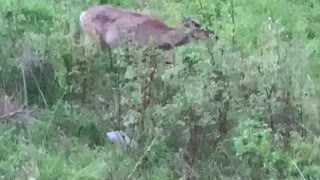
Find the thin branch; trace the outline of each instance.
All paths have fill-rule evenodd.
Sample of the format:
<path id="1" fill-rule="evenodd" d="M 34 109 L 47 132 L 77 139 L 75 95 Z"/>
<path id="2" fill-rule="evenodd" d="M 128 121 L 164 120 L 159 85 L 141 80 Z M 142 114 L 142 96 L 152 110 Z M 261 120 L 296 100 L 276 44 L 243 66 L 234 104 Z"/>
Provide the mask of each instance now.
<path id="1" fill-rule="evenodd" d="M 143 160 L 148 154 L 151 150 L 152 148 L 155 144 L 158 136 L 156 136 L 152 141 L 145 151 L 143 155 L 141 156 L 131 172 L 128 176 L 127 179 L 131 179 L 134 173 L 136 172 L 138 167 L 143 163 Z"/>
<path id="2" fill-rule="evenodd" d="M 234 48 L 235 45 L 235 19 L 234 8 L 234 4 L 233 0 L 230 0 L 231 6 L 231 15 L 233 27 L 232 32 L 232 42 Z"/>
<path id="3" fill-rule="evenodd" d="M 27 87 L 26 82 L 25 71 L 23 63 L 20 64 L 21 70 L 23 81 L 24 96 L 24 104 L 27 110 L 28 108 L 28 102 Z"/>
<path id="4" fill-rule="evenodd" d="M 292 163 L 294 166 L 298 171 L 303 180 L 307 180 L 306 179 L 301 171 L 295 162 L 292 161 Z"/>
<path id="5" fill-rule="evenodd" d="M 34 80 L 36 84 L 37 88 L 39 92 L 46 107 L 48 106 L 46 99 L 44 96 L 43 92 L 40 87 L 37 81 L 37 80 L 34 75 L 33 71 L 31 69 L 31 73 L 32 77 Z"/>

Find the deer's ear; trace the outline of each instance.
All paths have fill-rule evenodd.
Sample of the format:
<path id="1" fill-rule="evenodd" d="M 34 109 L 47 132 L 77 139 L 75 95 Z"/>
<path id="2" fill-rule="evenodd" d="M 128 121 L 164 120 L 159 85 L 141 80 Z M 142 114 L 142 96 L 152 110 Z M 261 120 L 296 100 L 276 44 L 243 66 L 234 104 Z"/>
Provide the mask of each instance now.
<path id="1" fill-rule="evenodd" d="M 185 22 L 190 22 L 195 20 L 196 18 L 193 16 L 182 16 L 182 21 Z"/>
<path id="2" fill-rule="evenodd" d="M 183 16 L 182 21 L 185 27 L 190 28 L 192 27 L 201 28 L 201 25 L 200 24 L 196 22 L 195 18 L 191 16 L 187 16 L 189 17 L 184 17 Z"/>
<path id="3" fill-rule="evenodd" d="M 190 22 L 192 25 L 193 26 L 197 28 L 201 28 L 202 26 L 200 23 L 196 22 L 196 20 L 191 19 Z"/>

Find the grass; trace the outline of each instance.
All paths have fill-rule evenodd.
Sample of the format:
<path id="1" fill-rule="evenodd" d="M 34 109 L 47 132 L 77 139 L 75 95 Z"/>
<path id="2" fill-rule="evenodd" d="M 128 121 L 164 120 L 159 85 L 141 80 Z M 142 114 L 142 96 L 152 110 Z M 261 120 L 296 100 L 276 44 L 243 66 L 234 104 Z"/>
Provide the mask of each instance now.
<path id="1" fill-rule="evenodd" d="M 140 10 L 162 18 L 170 25 L 177 26 L 182 16 L 194 15 L 206 28 L 214 30 L 219 37 L 219 42 L 195 43 L 175 49 L 176 65 L 171 68 L 164 68 L 159 62 L 164 59 L 153 50 L 142 51 L 134 49 L 115 51 L 112 65 L 109 56 L 99 51 L 97 47 L 85 46 L 78 22 L 80 12 L 91 6 L 107 2 L 89 0 L 81 3 L 77 1 L 39 0 L 22 1 L 0 0 L 1 25 L 0 36 L 0 89 L 10 96 L 20 97 L 25 92 L 18 63 L 39 60 L 52 64 L 43 69 L 30 66 L 36 77 L 26 77 L 29 107 L 33 111 L 30 117 L 18 116 L 0 125 L 0 179 L 273 179 L 319 179 L 319 95 L 319 82 L 318 77 L 320 45 L 319 41 L 320 3 L 313 0 L 262 0 L 258 1 L 248 0 L 201 0 L 193 1 L 183 0 L 157 1 L 153 0 L 135 1 L 126 0 L 122 1 L 112 0 L 107 3 L 124 8 Z M 123 152 L 106 138 L 106 132 L 122 129 L 139 143 L 137 150 Z M 151 106 L 140 99 L 147 95 L 153 100 Z M 148 85 L 150 91 L 142 91 Z M 143 60 L 150 63 L 139 63 Z"/>

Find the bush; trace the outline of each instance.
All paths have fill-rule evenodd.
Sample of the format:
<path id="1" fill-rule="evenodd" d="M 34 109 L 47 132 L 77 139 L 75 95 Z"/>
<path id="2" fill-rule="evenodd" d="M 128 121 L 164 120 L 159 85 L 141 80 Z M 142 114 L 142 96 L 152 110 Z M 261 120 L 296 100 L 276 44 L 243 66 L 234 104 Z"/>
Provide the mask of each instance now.
<path id="1" fill-rule="evenodd" d="M 319 172 L 318 108 L 319 103 L 318 61 L 320 48 L 318 26 L 320 4 L 314 1 L 271 1 L 263 0 L 213 1 L 205 0 L 193 1 L 179 0 L 158 2 L 152 0 L 138 1 L 90 1 L 80 4 L 74 1 L 0 1 L 1 18 L 0 43 L 0 89 L 9 95 L 23 97 L 30 110 L 33 105 L 32 118 L 26 122 L 27 133 L 20 133 L 19 127 L 4 122 L 0 127 L 0 171 L 3 179 L 47 178 L 72 179 L 170 179 L 298 179 L 316 179 L 320 177 Z M 143 49 L 131 47 L 114 50 L 111 54 L 100 50 L 97 44 L 85 41 L 78 22 L 80 12 L 91 6 L 106 3 L 130 9 L 138 9 L 163 18 L 172 26 L 177 25 L 182 16 L 194 15 L 205 28 L 215 31 L 219 38 L 217 42 L 209 39 L 205 42 L 193 43 L 174 49 L 175 66 L 169 67 L 162 62 L 169 55 L 151 47 Z M 130 137 L 138 142 L 138 149 L 120 151 L 106 139 L 106 132 L 114 130 L 125 130 Z"/>

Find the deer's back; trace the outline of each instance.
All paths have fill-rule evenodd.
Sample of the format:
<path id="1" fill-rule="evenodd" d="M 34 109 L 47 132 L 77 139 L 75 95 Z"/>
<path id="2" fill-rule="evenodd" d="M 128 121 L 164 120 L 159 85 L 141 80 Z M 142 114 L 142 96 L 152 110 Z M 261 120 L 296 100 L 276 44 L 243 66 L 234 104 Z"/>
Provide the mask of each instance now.
<path id="1" fill-rule="evenodd" d="M 159 20 L 151 19 L 144 19 L 131 24 L 129 19 L 124 19 L 115 22 L 114 26 L 116 26 L 119 30 L 121 38 L 128 38 L 136 43 L 141 46 L 149 43 L 162 44 L 163 39 L 164 35 L 174 29 L 172 28 L 171 28 L 166 25 L 160 21 Z"/>
<path id="2" fill-rule="evenodd" d="M 156 18 L 143 14 L 128 11 L 120 9 L 105 5 L 106 6 L 98 6 L 88 9 L 85 13 L 85 17 L 83 18 L 82 25 L 83 29 L 88 32 L 93 32 L 103 37 L 104 36 L 109 33 L 109 36 L 119 36 L 118 39 L 129 38 L 135 38 L 131 40 L 133 40 L 139 45 L 143 45 L 147 44 L 151 40 L 161 44 L 162 36 L 167 33 L 173 29 L 160 20 Z M 113 32 L 117 30 L 119 32 Z"/>

